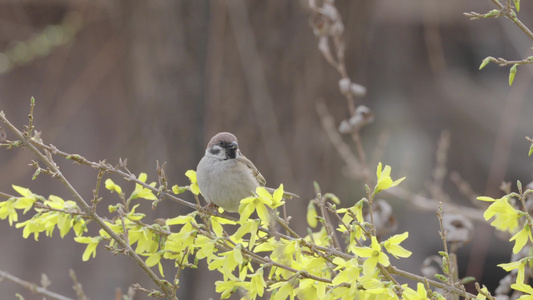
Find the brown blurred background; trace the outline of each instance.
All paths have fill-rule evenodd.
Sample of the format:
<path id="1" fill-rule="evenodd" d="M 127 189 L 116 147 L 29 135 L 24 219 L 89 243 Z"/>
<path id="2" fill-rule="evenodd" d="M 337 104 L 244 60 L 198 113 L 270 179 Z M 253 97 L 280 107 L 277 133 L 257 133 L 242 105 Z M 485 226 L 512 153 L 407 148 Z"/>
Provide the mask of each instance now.
<path id="1" fill-rule="evenodd" d="M 184 171 L 195 168 L 204 151 L 207 140 L 218 131 L 231 131 L 238 136 L 243 153 L 254 161 L 272 187 L 284 182 L 285 188 L 303 197 L 287 205 L 296 230 L 305 234 L 305 208 L 313 193 L 312 181 L 319 181 L 323 191 L 334 192 L 346 207 L 364 196 L 363 183 L 344 176 L 342 161 L 323 130 L 315 108 L 316 101 L 323 100 L 338 124 L 349 115 L 345 100 L 338 90 L 339 75 L 323 58 L 317 48 L 317 40 L 308 24 L 310 13 L 307 1 L 240 1 L 176 1 L 0 0 L 0 108 L 18 128 L 27 123 L 30 97 L 36 97 L 35 123 L 45 142 L 95 161 L 104 159 L 116 165 L 119 158 L 127 158 L 131 172 L 148 172 L 150 181 L 156 181 L 156 160 L 167 163 L 167 174 L 172 184 L 188 184 Z M 434 168 L 438 137 L 444 129 L 452 133 L 447 168 L 458 172 L 477 193 L 497 196 L 500 180 L 531 182 L 531 165 L 524 136 L 531 135 L 533 105 L 530 68 L 519 67 L 513 87 L 508 87 L 508 69 L 490 64 L 480 72 L 478 66 L 487 55 L 518 60 L 531 54 L 529 39 L 507 19 L 468 20 L 461 13 L 475 11 L 484 13 L 494 8 L 490 1 L 337 0 L 345 26 L 347 72 L 353 80 L 367 87 L 368 95 L 357 102 L 371 108 L 377 120 L 362 131 L 365 149 L 371 158 L 382 136 L 389 136 L 380 160 L 393 167 L 393 178 L 408 176 L 403 186 L 414 192 L 423 192 Z M 57 231 L 53 238 L 21 239 L 22 230 L 9 226 L 7 220 L 0 222 L 0 269 L 36 283 L 45 272 L 52 281 L 50 290 L 74 297 L 67 269 L 73 268 L 91 299 L 113 299 L 116 287 L 125 290 L 134 282 L 153 287 L 132 260 L 111 254 L 99 246 L 96 258 L 84 263 L 80 259 L 85 246 L 72 241 L 72 233 L 62 240 Z M 389 198 L 399 220 L 399 232 L 411 231 L 406 247 L 416 253 L 412 258 L 400 261 L 398 266 L 416 273 L 423 258 L 443 248 L 438 235 L 438 223 L 433 212 L 417 210 L 405 201 Z M 59 183 L 43 175 L 32 181 L 33 169 L 27 166 L 33 156 L 27 151 L 1 149 L 0 154 L 0 191 L 12 193 L 11 184 L 26 186 L 43 195 L 55 194 L 67 198 L 71 197 Z M 182 273 L 182 299 L 218 299 L 213 282 L 201 269 Z M 484 281 L 493 285 L 505 274 L 493 266 L 509 260 L 510 244 L 486 235 L 480 235 L 487 247 L 500 249 L 486 253 Z M 89 200 L 96 181 L 96 171 L 57 159 L 63 171 L 80 193 Z M 149 202 L 141 202 L 149 220 L 189 212 L 174 203 L 164 202 L 152 211 Z M 0 283 L 0 294 L 11 300 L 17 291 L 29 299 L 41 299 L 7 281 Z M 456 203 L 470 205 L 447 178 L 444 187 Z M 519 16 L 526 25 L 531 25 L 533 7 L 524 1 Z M 466 267 L 473 254 L 469 246 L 460 250 L 460 264 Z M 110 193 L 102 191 L 108 204 L 116 200 Z M 134 185 L 120 182 L 125 190 Z M 369 162 L 373 174 L 376 161 Z M 166 276 L 174 276 L 168 267 Z"/>

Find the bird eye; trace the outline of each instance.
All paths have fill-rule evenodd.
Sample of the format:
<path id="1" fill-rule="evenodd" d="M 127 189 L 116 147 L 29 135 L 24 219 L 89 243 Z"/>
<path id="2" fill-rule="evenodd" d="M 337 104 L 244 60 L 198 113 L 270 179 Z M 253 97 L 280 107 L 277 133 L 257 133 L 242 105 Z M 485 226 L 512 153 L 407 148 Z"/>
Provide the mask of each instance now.
<path id="1" fill-rule="evenodd" d="M 222 141 L 220 141 L 219 144 L 221 146 L 223 146 L 224 142 Z"/>

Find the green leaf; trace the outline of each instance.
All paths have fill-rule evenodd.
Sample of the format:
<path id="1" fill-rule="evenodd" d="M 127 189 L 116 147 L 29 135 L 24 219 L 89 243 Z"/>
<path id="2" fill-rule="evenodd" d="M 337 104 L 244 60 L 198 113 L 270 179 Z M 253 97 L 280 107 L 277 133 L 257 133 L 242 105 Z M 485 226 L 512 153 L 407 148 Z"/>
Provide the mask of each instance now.
<path id="1" fill-rule="evenodd" d="M 173 185 L 175 186 L 172 186 L 172 192 L 177 195 L 178 194 L 180 194 L 186 191 L 187 191 L 187 187 L 181 187 L 177 185 Z"/>
<path id="2" fill-rule="evenodd" d="M 521 10 L 520 9 L 520 0 L 514 0 L 514 4 L 517 11 Z"/>
<path id="3" fill-rule="evenodd" d="M 490 61 L 490 57 L 488 57 L 484 59 L 481 64 L 479 68 L 479 70 L 483 69 Z"/>
<path id="4" fill-rule="evenodd" d="M 531 156 L 533 153 L 533 142 L 530 146 L 528 156 Z"/>
<path id="5" fill-rule="evenodd" d="M 32 178 L 32 180 L 35 180 L 40 173 L 41 169 L 39 168 L 37 168 L 37 169 L 33 175 Z"/>
<path id="6" fill-rule="evenodd" d="M 340 204 L 340 199 L 335 195 L 331 193 L 326 193 L 324 196 L 325 199 L 329 199 L 330 200 L 336 204 Z"/>
<path id="7" fill-rule="evenodd" d="M 318 182 L 314 181 L 313 183 L 314 189 L 316 194 L 321 194 L 321 190 L 319 185 Z"/>
<path id="8" fill-rule="evenodd" d="M 494 9 L 488 12 L 488 13 L 484 15 L 484 18 L 495 17 L 500 15 L 501 14 L 500 10 L 496 9 Z"/>
<path id="9" fill-rule="evenodd" d="M 515 64 L 511 67 L 509 74 L 509 85 L 511 86 L 514 80 L 516 72 L 517 72 L 517 66 L 519 65 Z"/>
<path id="10" fill-rule="evenodd" d="M 442 282 L 446 282 L 444 283 L 448 282 L 448 279 L 446 278 L 447 277 L 441 274 L 435 274 L 435 278 L 436 278 Z"/>
<path id="11" fill-rule="evenodd" d="M 462 278 L 461 281 L 462 284 L 466 284 L 468 283 L 475 282 L 476 280 L 476 278 L 472 276 L 469 276 Z"/>
<path id="12" fill-rule="evenodd" d="M 307 221 L 310 227 L 315 228 L 316 228 L 318 222 L 317 221 L 317 212 L 314 204 L 313 201 L 310 201 L 307 208 Z"/>

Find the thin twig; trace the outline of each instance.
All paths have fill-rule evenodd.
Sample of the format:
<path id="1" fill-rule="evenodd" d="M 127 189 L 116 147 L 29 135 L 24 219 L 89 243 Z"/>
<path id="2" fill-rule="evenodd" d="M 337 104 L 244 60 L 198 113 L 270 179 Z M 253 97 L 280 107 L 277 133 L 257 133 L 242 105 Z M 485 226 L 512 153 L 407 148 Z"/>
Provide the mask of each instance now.
<path id="1" fill-rule="evenodd" d="M 338 250 L 342 250 L 341 249 L 340 243 L 331 223 L 330 219 L 327 213 L 326 201 L 324 197 L 320 194 L 318 194 L 316 198 L 315 198 L 320 208 L 322 216 L 324 219 L 324 223 L 325 221 L 324 227 L 325 227 L 329 237 L 330 237 L 333 243 L 333 247 Z"/>
<path id="2" fill-rule="evenodd" d="M 52 145 L 46 145 L 39 141 L 32 140 L 30 142 L 37 147 L 44 149 L 51 152 L 52 154 L 60 156 L 73 161 L 76 163 L 89 166 L 95 169 L 102 170 L 119 175 L 125 179 L 125 180 L 133 182 L 142 186 L 154 192 L 158 192 L 158 189 L 153 187 L 146 183 L 141 181 L 128 171 L 123 171 L 120 169 L 109 164 L 104 161 L 100 162 L 96 162 L 90 161 L 80 155 L 67 153 L 58 149 Z M 189 208 L 196 209 L 196 205 L 173 195 L 169 192 L 165 193 L 165 197 L 173 201 L 189 207 Z"/>
<path id="3" fill-rule="evenodd" d="M 464 291 L 458 288 L 433 280 L 401 270 L 398 269 L 390 265 L 387 269 L 389 273 L 399 275 L 406 278 L 423 283 L 427 281 L 431 286 L 442 289 L 447 291 L 469 299 L 474 299 L 478 296 Z"/>
<path id="4" fill-rule="evenodd" d="M 443 265 L 443 271 L 447 269 L 445 273 L 448 277 L 448 281 L 450 282 L 450 285 L 454 285 L 456 281 L 454 274 L 456 269 L 451 260 L 450 254 L 448 250 L 447 243 L 447 232 L 443 224 L 443 216 L 442 203 L 440 203 L 436 214 L 438 218 L 440 229 L 440 236 L 443 243 L 443 251 L 448 256 L 443 258 L 443 264 L 447 264 L 445 269 Z"/>
<path id="5" fill-rule="evenodd" d="M 72 280 L 74 284 L 73 288 L 75 291 L 78 298 L 78 300 L 89 300 L 89 298 L 84 293 L 82 285 L 77 278 L 76 274 L 73 269 L 70 269 L 69 272 L 69 276 Z"/>
<path id="6" fill-rule="evenodd" d="M 6 193 L 0 192 L 0 197 L 6 198 L 11 199 L 9 198 L 13 198 L 16 196 L 11 195 Z"/>
<path id="7" fill-rule="evenodd" d="M 143 259 L 135 252 L 131 246 L 108 226 L 91 208 L 84 199 L 61 172 L 53 160 L 51 160 L 44 154 L 32 143 L 33 139 L 28 140 L 23 133 L 19 131 L 16 127 L 7 120 L 3 111 L 0 111 L 0 119 L 5 125 L 16 137 L 22 141 L 24 145 L 34 153 L 50 170 L 56 174 L 58 179 L 69 191 L 73 196 L 75 201 L 89 217 L 93 220 L 112 238 L 121 246 L 126 249 L 128 253 L 137 263 L 141 268 L 160 289 L 167 295 L 171 295 L 172 291 L 165 285 L 145 263 Z"/>
<path id="8" fill-rule="evenodd" d="M 61 300 L 74 300 L 74 299 L 55 293 L 48 290 L 34 283 L 23 280 L 4 271 L 0 270 L 0 279 L 4 278 L 21 286 L 29 290 L 33 293 L 41 295 L 46 297 L 50 299 Z"/>

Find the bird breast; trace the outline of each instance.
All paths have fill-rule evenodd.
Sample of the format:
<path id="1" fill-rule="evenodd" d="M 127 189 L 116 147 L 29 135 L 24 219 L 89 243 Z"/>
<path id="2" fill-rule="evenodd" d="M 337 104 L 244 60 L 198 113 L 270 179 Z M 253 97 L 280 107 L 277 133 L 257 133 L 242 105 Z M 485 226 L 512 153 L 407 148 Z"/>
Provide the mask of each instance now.
<path id="1" fill-rule="evenodd" d="M 237 212 L 241 200 L 247 197 L 252 196 L 259 184 L 252 174 L 251 170 L 242 162 L 237 159 L 230 159 L 222 160 L 219 158 L 204 156 L 199 163 L 197 170 L 197 181 L 201 192 L 208 202 L 212 202 L 228 211 Z"/>

